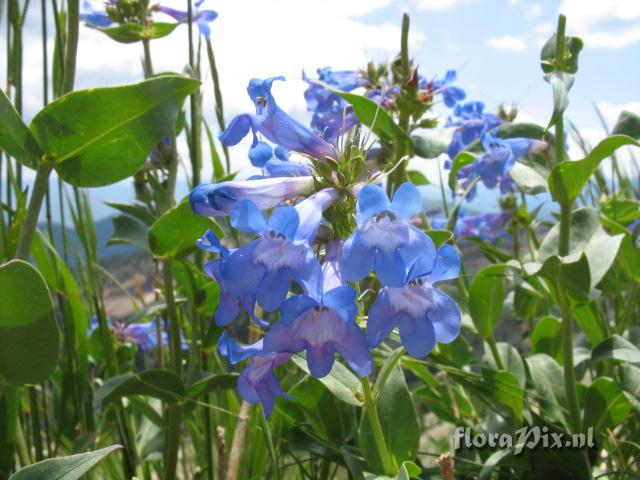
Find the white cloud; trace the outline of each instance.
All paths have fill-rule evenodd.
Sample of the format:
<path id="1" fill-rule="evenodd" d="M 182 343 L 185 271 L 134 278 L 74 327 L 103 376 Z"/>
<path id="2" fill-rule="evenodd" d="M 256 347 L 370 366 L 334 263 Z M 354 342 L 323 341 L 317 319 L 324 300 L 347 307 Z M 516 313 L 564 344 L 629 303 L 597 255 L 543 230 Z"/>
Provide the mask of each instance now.
<path id="1" fill-rule="evenodd" d="M 419 10 L 439 11 L 448 10 L 456 7 L 466 3 L 470 3 L 474 0 L 417 0 L 417 6 Z"/>
<path id="2" fill-rule="evenodd" d="M 622 111 L 628 111 L 640 115 L 640 102 L 632 102 L 621 104 L 613 104 L 606 101 L 597 102 L 597 106 L 604 118 L 610 128 L 612 128 Z"/>
<path id="3" fill-rule="evenodd" d="M 550 35 L 554 28 L 554 24 L 551 22 L 544 22 L 544 23 L 535 26 L 535 32 L 541 35 Z"/>
<path id="4" fill-rule="evenodd" d="M 564 0 L 559 10 L 568 17 L 569 31 L 573 31 L 584 39 L 591 48 L 619 48 L 640 42 L 640 0 Z"/>
<path id="5" fill-rule="evenodd" d="M 534 3 L 536 4 L 532 4 L 527 10 L 526 13 L 529 18 L 535 18 L 540 16 L 543 12 L 543 8 L 541 4 L 539 3 Z"/>
<path id="6" fill-rule="evenodd" d="M 521 38 L 509 35 L 502 35 L 504 36 L 492 37 L 486 40 L 487 45 L 494 48 L 501 50 L 505 50 L 517 52 L 526 51 L 526 44 Z"/>

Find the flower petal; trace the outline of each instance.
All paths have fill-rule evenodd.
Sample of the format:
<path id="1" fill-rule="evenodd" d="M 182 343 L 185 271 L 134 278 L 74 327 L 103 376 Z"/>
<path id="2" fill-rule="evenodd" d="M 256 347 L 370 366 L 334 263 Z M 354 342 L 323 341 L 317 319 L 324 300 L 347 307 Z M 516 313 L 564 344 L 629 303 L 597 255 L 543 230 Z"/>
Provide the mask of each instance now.
<path id="1" fill-rule="evenodd" d="M 389 335 L 393 330 L 397 324 L 397 314 L 395 310 L 391 305 L 388 298 L 387 290 L 383 289 L 376 299 L 374 303 L 370 308 L 368 314 L 368 318 L 366 330 L 366 336 L 367 342 L 370 348 L 378 347 Z"/>
<path id="2" fill-rule="evenodd" d="M 403 286 L 405 284 L 406 274 L 405 264 L 401 255 L 398 249 L 387 251 L 380 249 L 378 249 L 376 253 L 374 264 L 375 271 L 380 281 L 384 286 L 399 287 Z"/>
<path id="3" fill-rule="evenodd" d="M 357 306 L 355 301 L 356 297 L 356 293 L 354 289 L 348 286 L 341 286 L 336 288 L 335 288 L 324 294 L 322 301 L 323 305 L 332 309 L 337 313 L 344 322 L 349 323 L 353 323 L 357 312 Z"/>
<path id="4" fill-rule="evenodd" d="M 362 239 L 362 235 L 360 231 L 356 231 L 344 244 L 342 252 L 343 257 L 342 270 L 345 281 L 357 282 L 366 276 L 374 268 L 375 254 L 376 252 L 374 247 L 367 248 Z"/>
<path id="5" fill-rule="evenodd" d="M 226 146 L 233 146 L 239 143 L 249 132 L 252 122 L 251 115 L 247 114 L 242 114 L 235 117 L 228 126 L 226 130 L 219 135 L 219 140 Z"/>
<path id="6" fill-rule="evenodd" d="M 365 336 L 357 325 L 354 324 L 349 326 L 347 333 L 343 338 L 335 342 L 335 346 L 340 355 L 345 358 L 352 369 L 360 376 L 367 376 L 372 372 L 373 366 L 373 361 L 365 340 Z"/>
<path id="7" fill-rule="evenodd" d="M 437 251 L 436 256 L 435 267 L 431 273 L 429 273 L 428 278 L 429 283 L 433 284 L 437 282 L 456 278 L 459 276 L 460 268 L 460 257 L 456 249 L 452 245 L 444 244 Z"/>
<path id="8" fill-rule="evenodd" d="M 288 206 L 276 208 L 271 215 L 268 222 L 268 229 L 282 234 L 289 240 L 294 240 L 300 221 L 300 219 L 297 211 L 294 207 Z"/>
<path id="9" fill-rule="evenodd" d="M 327 343 L 317 346 L 309 346 L 307 349 L 307 362 L 310 373 L 317 378 L 325 377 L 331 371 L 335 358 L 335 354 L 333 346 L 329 343 Z"/>
<path id="10" fill-rule="evenodd" d="M 389 210 L 390 204 L 389 200 L 383 189 L 377 185 L 367 184 L 359 192 L 356 208 L 356 219 L 358 226 L 361 226 L 375 214 Z"/>
<path id="11" fill-rule="evenodd" d="M 407 351 L 411 356 L 419 358 L 423 357 L 430 353 L 435 346 L 436 336 L 433 325 L 429 319 L 425 318 L 413 318 L 404 313 L 399 316 L 398 324 L 401 340 Z"/>
<path id="12" fill-rule="evenodd" d="M 449 343 L 455 340 L 460 335 L 461 321 L 461 314 L 458 306 L 453 299 L 437 289 L 433 289 L 434 306 L 428 311 L 427 315 L 434 328 L 436 338 L 438 342 Z"/>
<path id="13" fill-rule="evenodd" d="M 267 223 L 264 216 L 253 202 L 247 198 L 238 202 L 231 212 L 231 225 L 240 231 L 257 234 L 265 232 L 267 229 Z"/>
<path id="14" fill-rule="evenodd" d="M 414 215 L 422 211 L 423 207 L 422 197 L 416 186 L 409 182 L 405 182 L 395 192 L 390 208 L 394 212 L 398 214 L 403 218 L 407 220 L 411 218 Z"/>
<path id="15" fill-rule="evenodd" d="M 286 268 L 281 268 L 276 271 L 267 273 L 260 284 L 257 291 L 257 301 L 264 310 L 269 312 L 277 310 L 281 306 L 285 300 L 288 292 L 291 279 L 289 272 Z"/>

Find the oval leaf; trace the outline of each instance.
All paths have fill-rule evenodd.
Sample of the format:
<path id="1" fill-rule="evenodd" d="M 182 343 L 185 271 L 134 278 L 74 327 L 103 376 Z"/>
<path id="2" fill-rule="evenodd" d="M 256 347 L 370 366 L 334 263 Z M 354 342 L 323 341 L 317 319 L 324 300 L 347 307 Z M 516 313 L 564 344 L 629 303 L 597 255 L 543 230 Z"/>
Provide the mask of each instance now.
<path id="1" fill-rule="evenodd" d="M 132 85 L 110 88 L 101 88 L 72 92 L 52 102 L 36 115 L 31 124 L 30 129 L 40 144 L 44 155 L 55 161 L 57 173 L 66 181 L 76 186 L 91 187 L 106 185 L 117 182 L 135 173 L 154 147 L 165 136 L 170 134 L 175 124 L 181 104 L 186 96 L 198 88 L 199 81 L 176 75 L 166 75 Z"/>
<path id="2" fill-rule="evenodd" d="M 11 384 L 37 384 L 48 378 L 56 368 L 58 355 L 59 334 L 55 318 L 54 307 L 49 291 L 41 274 L 30 264 L 21 260 L 13 260 L 0 267 L 0 340 L 0 377 L 4 377 Z"/>
<path id="3" fill-rule="evenodd" d="M 9 99 L 1 88 L 0 91 L 0 148 L 23 164 L 31 168 L 36 168 L 40 153 L 38 144 Z"/>
<path id="4" fill-rule="evenodd" d="M 505 273 L 507 266 L 500 264 L 496 264 L 484 268 L 475 276 L 470 286 L 469 293 L 469 310 L 474 324 L 479 333 L 485 338 L 489 337 L 497 325 L 501 317 L 504 305 L 505 291 Z"/>

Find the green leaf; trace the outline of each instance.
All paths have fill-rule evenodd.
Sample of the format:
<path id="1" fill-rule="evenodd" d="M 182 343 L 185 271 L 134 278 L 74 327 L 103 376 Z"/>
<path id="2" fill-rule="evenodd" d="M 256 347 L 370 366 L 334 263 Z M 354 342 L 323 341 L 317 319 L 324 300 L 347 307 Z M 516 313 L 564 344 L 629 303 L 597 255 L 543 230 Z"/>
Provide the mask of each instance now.
<path id="1" fill-rule="evenodd" d="M 606 377 L 599 377 L 587 388 L 584 403 L 584 428 L 593 427 L 597 434 L 605 429 L 615 427 L 624 421 L 631 413 L 631 404 L 621 387 L 611 379 Z"/>
<path id="2" fill-rule="evenodd" d="M 626 111 L 622 111 L 619 116 L 615 125 L 611 133 L 615 135 L 619 134 L 626 135 L 635 139 L 640 139 L 640 116 L 639 116 L 632 112 Z"/>
<path id="3" fill-rule="evenodd" d="M 376 405 L 380 419 L 380 421 L 389 452 L 397 465 L 401 465 L 403 462 L 414 459 L 417 453 L 420 435 L 420 426 L 412 396 L 407 387 L 402 369 L 396 366 L 385 383 L 377 399 Z M 375 472 L 383 471 L 367 414 L 363 414 L 360 426 L 359 437 L 359 445 L 370 469 Z"/>
<path id="4" fill-rule="evenodd" d="M 474 324 L 480 335 L 485 338 L 489 338 L 500 320 L 504 306 L 505 294 L 505 273 L 507 266 L 502 264 L 495 264 L 484 268 L 477 273 L 472 282 L 469 289 L 469 310 Z"/>
<path id="5" fill-rule="evenodd" d="M 407 137 L 406 133 L 395 123 L 391 115 L 377 103 L 366 97 L 357 94 L 340 91 L 322 82 L 315 82 L 323 87 L 339 96 L 348 102 L 352 107 L 354 113 L 362 123 L 371 129 L 376 136 L 386 142 L 390 142 Z"/>
<path id="6" fill-rule="evenodd" d="M 559 71 L 555 71 L 545 76 L 545 80 L 550 83 L 553 93 L 553 112 L 547 128 L 551 128 L 561 118 L 569 103 L 568 93 L 572 86 L 574 81 L 574 75 Z"/>
<path id="7" fill-rule="evenodd" d="M 406 172 L 408 178 L 410 182 L 417 186 L 427 185 L 430 184 L 430 183 L 426 176 L 420 172 L 415 170 L 411 170 Z"/>
<path id="8" fill-rule="evenodd" d="M 604 340 L 593 349 L 591 357 L 593 361 L 606 360 L 614 360 L 632 363 L 640 363 L 640 349 L 630 341 L 618 335 L 614 335 Z"/>
<path id="9" fill-rule="evenodd" d="M 186 390 L 182 381 L 177 375 L 170 371 L 157 369 L 159 370 L 147 370 L 136 374 L 132 373 L 128 373 L 116 376 L 106 380 L 102 386 L 95 392 L 94 401 L 94 408 L 98 413 L 105 409 L 110 403 L 121 398 L 136 395 L 148 396 L 160 399 L 167 402 L 177 402 L 186 396 Z"/>
<path id="10" fill-rule="evenodd" d="M 589 288 L 594 288 L 600 282 L 615 260 L 623 239 L 623 235 L 610 236 L 600 225 L 600 211 L 590 207 L 584 207 L 573 211 L 571 217 L 569 255 L 561 259 L 562 263 L 567 265 L 577 262 L 580 256 L 584 254 L 588 261 L 588 268 L 590 277 Z M 540 245 L 539 254 L 539 260 L 546 263 L 551 257 L 557 254 L 560 234 L 559 224 L 556 224 L 547 234 Z M 573 283 L 584 283 L 584 278 L 569 279 Z"/>
<path id="11" fill-rule="evenodd" d="M 38 144 L 9 99 L 4 92 L 4 90 L 0 89 L 0 148 L 24 165 L 36 169 L 38 160 L 41 156 Z"/>
<path id="12" fill-rule="evenodd" d="M 498 405 L 504 407 L 507 413 L 519 423 L 522 419 L 523 408 L 524 402 L 524 390 L 516 376 L 509 371 L 500 371 L 483 369 L 483 376 L 487 386 Z"/>
<path id="13" fill-rule="evenodd" d="M 147 225 L 151 225 L 156 219 L 144 206 L 135 204 L 125 204 L 114 202 L 110 202 L 106 201 L 102 202 L 109 206 L 142 222 Z"/>
<path id="14" fill-rule="evenodd" d="M 55 100 L 38 113 L 29 128 L 41 146 L 44 156 L 54 161 L 56 170 L 64 180 L 76 186 L 91 187 L 106 185 L 119 181 L 135 173 L 145 160 L 151 151 L 174 127 L 180 107 L 185 97 L 198 88 L 199 81 L 176 75 L 165 75 L 136 84 L 119 87 L 91 89 L 73 92 Z"/>
<path id="15" fill-rule="evenodd" d="M 123 448 L 121 445 L 115 445 L 98 450 L 64 457 L 48 459 L 23 468 L 10 477 L 10 480 L 77 480 L 82 478 L 85 473 L 108 455 L 117 450 Z"/>
<path id="16" fill-rule="evenodd" d="M 334 362 L 333 368 L 329 374 L 319 380 L 331 393 L 344 402 L 356 406 L 363 406 L 363 395 L 361 383 L 355 375 L 346 367 L 339 362 Z M 292 359 L 295 365 L 309 375 L 307 363 L 303 355 L 293 355 Z"/>
<path id="17" fill-rule="evenodd" d="M 502 342 L 496 344 L 498 352 L 506 370 L 513 374 L 517 381 L 518 385 L 522 388 L 524 388 L 526 381 L 526 371 L 523 359 L 517 349 L 513 345 Z M 494 357 L 489 353 L 489 349 L 485 349 L 485 362 L 494 370 L 498 370 Z"/>
<path id="18" fill-rule="evenodd" d="M 406 461 L 402 463 L 402 464 L 396 477 L 395 476 L 396 480 L 409 480 L 412 478 L 418 478 L 422 471 L 420 467 L 419 467 L 412 461 Z"/>
<path id="19" fill-rule="evenodd" d="M 556 423 L 565 427 L 567 426 L 566 419 L 564 415 L 565 406 L 567 405 L 564 384 L 564 378 L 563 371 L 556 361 L 547 355 L 543 354 L 536 354 L 526 359 L 527 364 L 532 383 L 534 388 L 531 391 L 533 404 L 538 406 L 538 412 L 540 416 L 550 422 Z"/>
<path id="20" fill-rule="evenodd" d="M 223 235 L 216 223 L 210 218 L 195 214 L 191 209 L 189 202 L 185 200 L 165 213 L 153 223 L 148 232 L 148 240 L 151 251 L 158 257 L 165 258 L 175 257 L 196 248 L 196 242 L 209 229 L 214 230 L 219 237 Z"/>
<path id="21" fill-rule="evenodd" d="M 547 129 L 537 124 L 522 122 L 516 122 L 512 123 L 505 123 L 496 128 L 496 136 L 503 138 L 514 138 L 521 137 L 539 139 L 544 139 L 547 134 L 548 134 Z"/>
<path id="22" fill-rule="evenodd" d="M 112 217 L 113 231 L 109 239 L 107 240 L 106 245 L 123 244 L 127 244 L 135 246 L 146 252 L 151 253 L 148 242 L 148 233 L 149 229 L 146 225 L 135 219 L 129 216 L 121 215 Z"/>
<path id="23" fill-rule="evenodd" d="M 574 74 L 578 71 L 578 60 L 579 54 L 583 47 L 583 40 L 577 37 L 566 36 L 564 39 L 564 47 L 561 61 L 559 65 L 556 60 L 556 35 L 555 32 L 547 42 L 546 42 L 541 51 L 541 67 L 544 73 L 550 73 L 554 71 L 561 71 Z"/>
<path id="24" fill-rule="evenodd" d="M 577 198 L 588 181 L 598 167 L 601 161 L 613 154 L 618 148 L 629 145 L 640 147 L 640 143 L 629 136 L 623 135 L 613 135 L 606 138 L 596 145 L 586 157 L 580 160 L 574 161 L 566 161 L 556 164 L 550 172 L 548 180 L 549 190 L 555 200 L 559 202 L 565 202 L 569 200 L 573 200 Z"/>
<path id="25" fill-rule="evenodd" d="M 423 158 L 429 159 L 436 158 L 445 152 L 451 143 L 454 134 L 458 127 L 451 127 L 447 128 L 436 128 L 421 130 L 419 134 L 415 134 L 411 136 L 414 144 L 414 150 L 415 154 Z"/>
<path id="26" fill-rule="evenodd" d="M 202 372 L 202 374 L 198 376 L 195 382 L 190 385 L 187 391 L 187 396 L 190 398 L 194 398 L 221 389 L 228 389 L 235 388 L 237 383 L 238 374 L 234 373 L 224 374 L 214 374 L 210 372 Z"/>
<path id="27" fill-rule="evenodd" d="M 561 364 L 563 356 L 561 329 L 561 321 L 554 317 L 548 316 L 543 318 L 536 324 L 531 337 L 531 348 L 534 353 L 546 354 L 553 358 Z"/>
<path id="28" fill-rule="evenodd" d="M 55 318 L 54 307 L 49 291 L 41 274 L 30 264 L 21 260 L 13 260 L 0 267 L 0 341 L 0 377 L 15 385 L 40 383 L 49 377 L 54 371 L 57 365 L 59 345 L 59 334 Z"/>
<path id="29" fill-rule="evenodd" d="M 452 167 L 449 174 L 448 181 L 448 185 L 451 190 L 455 191 L 457 186 L 457 175 L 461 168 L 468 165 L 472 163 L 476 160 L 476 156 L 471 153 L 466 151 L 461 151 L 455 158 L 453 162 Z"/>
<path id="30" fill-rule="evenodd" d="M 166 36 L 173 32 L 181 23 L 174 23 L 155 22 L 144 25 L 136 23 L 128 23 L 117 26 L 97 29 L 107 35 L 111 38 L 121 43 L 134 43 L 143 40 L 149 40 L 161 38 Z"/>
<path id="31" fill-rule="evenodd" d="M 525 193 L 532 195 L 547 192 L 547 180 L 534 169 L 520 162 L 516 162 L 509 174 L 518 187 Z"/>

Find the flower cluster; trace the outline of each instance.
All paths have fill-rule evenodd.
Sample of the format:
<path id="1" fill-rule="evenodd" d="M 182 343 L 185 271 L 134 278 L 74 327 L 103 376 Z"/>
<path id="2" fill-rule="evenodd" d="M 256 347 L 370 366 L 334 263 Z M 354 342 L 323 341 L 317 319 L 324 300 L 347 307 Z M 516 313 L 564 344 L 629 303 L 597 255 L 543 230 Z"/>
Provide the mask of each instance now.
<path id="1" fill-rule="evenodd" d="M 401 92 L 401 86 L 389 78 L 375 79 L 369 78 L 364 72 L 347 70 L 343 71 L 334 71 L 328 67 L 317 69 L 318 79 L 312 79 L 303 74 L 303 78 L 309 85 L 304 95 L 307 103 L 307 110 L 313 113 L 311 127 L 328 142 L 335 144 L 338 137 L 360 123 L 347 102 L 338 95 L 324 86 L 346 92 L 350 92 L 359 88 L 364 88 L 363 95 L 385 107 L 390 107 L 395 104 L 397 99 Z M 430 102 L 435 95 L 439 95 L 446 106 L 452 108 L 467 95 L 460 87 L 452 85 L 456 80 L 456 74 L 455 70 L 449 70 L 443 79 L 437 79 L 429 80 L 421 75 L 417 77 L 418 96 L 425 102 Z"/>
<path id="2" fill-rule="evenodd" d="M 304 351 L 309 372 L 319 379 L 329 374 L 338 354 L 358 376 L 368 376 L 374 370 L 370 349 L 378 347 L 396 327 L 409 354 L 419 357 L 427 355 L 437 342 L 452 342 L 460 332 L 460 312 L 454 301 L 434 286 L 438 282 L 457 277 L 461 265 L 455 247 L 445 245 L 436 249 L 430 237 L 410 223 L 413 217 L 422 211 L 422 198 L 416 187 L 409 183 L 399 186 L 391 201 L 379 185 L 355 182 L 346 189 L 323 185 L 312 176 L 270 177 L 265 167 L 266 175 L 257 178 L 197 186 L 189 196 L 194 213 L 210 216 L 228 215 L 231 226 L 241 233 L 239 246 L 226 244 L 211 231 L 207 231 L 198 243 L 199 247 L 216 256 L 203 268 L 220 285 L 221 291 L 215 322 L 226 329 L 219 341 L 219 351 L 233 364 L 249 360 L 238 381 L 239 392 L 247 402 L 262 404 L 266 415 L 271 415 L 277 397 L 287 397 L 273 370 Z M 235 144 L 250 131 L 254 134 L 250 156 L 255 162 L 257 149 L 272 152 L 280 147 L 306 155 L 324 164 L 332 163 L 333 146 L 293 119 L 278 107 L 270 92 L 272 80 L 256 80 L 249 84 L 249 93 L 257 109 L 256 115 L 243 114 L 232 121 L 220 138 L 227 145 Z M 330 227 L 328 238 L 317 239 L 319 227 L 330 219 L 332 209 L 354 204 L 350 232 L 339 234 Z M 265 332 L 254 343 L 242 344 L 233 338 L 234 326 L 247 317 Z M 378 293 L 368 312 L 357 293 L 361 288 Z M 272 146 L 260 139 L 259 133 L 276 146 Z M 274 160 L 268 157 L 262 167 Z"/>
<path id="3" fill-rule="evenodd" d="M 199 185 L 191 193 L 190 202 L 194 212 L 205 216 L 229 216 L 230 225 L 240 233 L 240 244 L 227 244 L 209 230 L 198 242 L 199 247 L 215 256 L 203 268 L 220 286 L 220 302 L 214 318 L 218 325 L 227 328 L 219 340 L 219 351 L 233 364 L 247 360 L 251 361 L 239 377 L 238 390 L 247 402 L 262 403 L 266 416 L 271 414 L 277 397 L 287 397 L 277 380 L 274 369 L 304 351 L 309 372 L 318 379 L 329 374 L 338 355 L 360 376 L 367 376 L 374 370 L 370 349 L 378 347 L 396 327 L 409 354 L 420 357 L 427 355 L 437 342 L 451 342 L 459 334 L 461 321 L 460 313 L 454 301 L 434 286 L 438 282 L 457 277 L 461 262 L 454 247 L 446 245 L 436 248 L 429 236 L 412 224 L 412 218 L 422 211 L 422 198 L 417 188 L 408 182 L 400 186 L 391 200 L 380 186 L 357 179 L 352 184 L 341 186 L 334 183 L 334 178 L 323 181 L 315 175 L 277 176 L 268 172 L 280 148 L 311 158 L 308 169 L 316 162 L 330 170 L 335 163 L 335 147 L 280 109 L 271 93 L 271 84 L 277 77 L 265 80 L 253 79 L 247 88 L 257 113 L 239 115 L 219 137 L 224 144 L 234 145 L 251 132 L 253 140 L 249 155 L 254 165 L 262 166 L 264 175 L 250 179 Z M 265 332 L 254 343 L 242 344 L 235 340 L 232 333 L 243 318 L 248 318 Z M 319 240 L 318 231 L 322 223 L 329 223 L 336 208 L 351 218 L 348 230 L 330 228 Z M 358 84 L 358 76 L 336 71 L 331 81 Z M 360 301 L 357 291 L 378 291 L 373 303 Z M 317 96 L 317 102 L 328 104 L 336 100 Z M 277 160 L 285 164 L 292 161 L 286 158 Z"/>
<path id="4" fill-rule="evenodd" d="M 513 216 L 511 211 L 506 210 L 501 212 L 490 212 L 468 215 L 464 211 L 460 211 L 455 225 L 453 231 L 456 238 L 475 237 L 495 244 L 501 238 L 507 238 L 510 236 L 505 231 L 506 226 Z M 446 229 L 448 225 L 448 220 L 443 214 L 434 214 L 429 216 L 429 220 L 432 228 L 437 229 Z"/>

